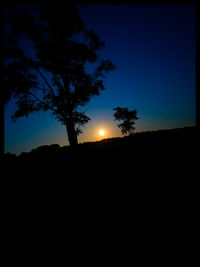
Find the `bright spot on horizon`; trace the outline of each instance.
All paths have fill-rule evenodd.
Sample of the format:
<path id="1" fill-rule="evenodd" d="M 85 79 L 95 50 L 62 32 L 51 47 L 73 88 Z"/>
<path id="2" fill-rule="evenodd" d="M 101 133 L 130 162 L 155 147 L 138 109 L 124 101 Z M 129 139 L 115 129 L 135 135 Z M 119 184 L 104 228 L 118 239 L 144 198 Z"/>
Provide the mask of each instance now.
<path id="1" fill-rule="evenodd" d="M 105 131 L 104 130 L 100 130 L 99 133 L 99 135 L 104 136 L 105 135 Z"/>

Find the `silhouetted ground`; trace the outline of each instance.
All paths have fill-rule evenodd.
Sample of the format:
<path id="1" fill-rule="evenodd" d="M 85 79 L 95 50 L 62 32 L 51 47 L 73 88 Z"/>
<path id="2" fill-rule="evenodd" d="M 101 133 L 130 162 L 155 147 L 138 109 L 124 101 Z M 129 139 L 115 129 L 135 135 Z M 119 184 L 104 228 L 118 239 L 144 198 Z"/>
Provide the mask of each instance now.
<path id="1" fill-rule="evenodd" d="M 84 214 L 86 209 L 90 207 L 90 214 L 104 212 L 110 216 L 113 211 L 130 216 L 133 220 L 140 219 L 145 230 L 153 216 L 157 220 L 156 224 L 169 219 L 169 224 L 174 224 L 175 218 L 182 218 L 177 228 L 187 219 L 191 220 L 197 212 L 198 187 L 199 144 L 195 127 L 188 128 L 151 132 L 139 133 L 129 137 L 105 139 L 99 142 L 93 142 L 81 144 L 74 150 L 56 145 L 38 147 L 29 153 L 23 153 L 17 157 L 10 155 L 5 155 L 4 168 L 2 179 L 7 183 L 5 201 L 11 201 L 16 210 L 23 206 L 27 211 L 37 203 L 37 209 L 43 214 L 47 208 L 51 211 L 52 207 L 65 217 L 68 213 L 68 209 L 72 209 L 75 214 L 81 210 Z"/>
<path id="2" fill-rule="evenodd" d="M 56 144 L 48 146 L 42 146 L 35 149 L 28 153 L 22 153 L 18 156 L 9 153 L 5 155 L 5 161 L 22 163 L 45 164 L 50 168 L 52 167 L 51 163 L 60 165 L 62 167 L 71 168 L 75 165 L 75 169 L 83 168 L 84 169 L 92 168 L 94 166 L 100 168 L 110 167 L 117 168 L 121 165 L 126 168 L 137 168 L 137 166 L 143 166 L 145 169 L 145 164 L 151 166 L 161 164 L 169 164 L 175 161 L 188 161 L 192 159 L 197 151 L 197 131 L 195 127 L 187 127 L 183 128 L 170 130 L 163 130 L 148 132 L 137 133 L 132 136 L 128 136 L 120 138 L 113 138 L 107 139 L 97 142 L 90 142 L 79 144 L 74 150 L 67 146 L 65 147 L 61 147 Z"/>

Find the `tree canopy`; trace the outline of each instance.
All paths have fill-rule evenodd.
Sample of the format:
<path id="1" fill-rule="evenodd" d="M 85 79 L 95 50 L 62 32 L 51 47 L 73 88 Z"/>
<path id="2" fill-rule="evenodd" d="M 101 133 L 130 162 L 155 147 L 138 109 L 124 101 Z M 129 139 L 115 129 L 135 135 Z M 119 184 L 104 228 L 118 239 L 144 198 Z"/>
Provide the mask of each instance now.
<path id="1" fill-rule="evenodd" d="M 122 134 L 126 134 L 129 133 L 129 135 L 134 133 L 135 127 L 134 128 L 135 123 L 135 119 L 136 121 L 138 119 L 137 115 L 137 111 L 135 110 L 128 110 L 128 108 L 125 108 L 117 107 L 112 110 L 115 110 L 114 116 L 115 120 L 122 121 L 122 123 L 118 124 L 118 126 L 121 130 Z"/>
<path id="2" fill-rule="evenodd" d="M 105 44 L 92 30 L 88 30 L 81 19 L 77 8 L 72 5 L 62 4 L 58 5 L 50 4 L 25 4 L 20 6 L 13 5 L 8 8 L 7 13 L 7 19 L 10 29 L 6 34 L 5 43 L 5 71 L 4 80 L 5 84 L 4 95 L 4 102 L 8 101 L 12 95 L 17 99 L 17 109 L 12 118 L 14 120 L 22 116 L 28 116 L 31 112 L 44 111 L 50 110 L 56 119 L 66 126 L 70 144 L 77 144 L 77 134 L 81 132 L 81 127 L 90 119 L 80 108 L 88 103 L 92 96 L 99 95 L 101 91 L 105 89 L 103 81 L 106 73 L 116 68 L 109 59 L 101 59 L 98 52 Z M 88 72 L 87 67 L 88 63 L 95 65 L 93 72 Z"/>

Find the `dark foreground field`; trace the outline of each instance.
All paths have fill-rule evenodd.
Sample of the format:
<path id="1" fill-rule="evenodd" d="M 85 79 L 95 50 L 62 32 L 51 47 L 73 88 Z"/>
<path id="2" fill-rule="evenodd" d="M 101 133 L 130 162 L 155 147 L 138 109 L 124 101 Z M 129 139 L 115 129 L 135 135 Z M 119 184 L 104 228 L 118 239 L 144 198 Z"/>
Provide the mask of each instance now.
<path id="1" fill-rule="evenodd" d="M 166 164 L 173 160 L 178 160 L 189 161 L 194 157 L 198 151 L 197 129 L 194 127 L 186 127 L 184 128 L 169 130 L 163 130 L 148 132 L 137 133 L 132 136 L 117 138 L 104 139 L 104 140 L 97 142 L 91 142 L 80 144 L 74 150 L 67 146 L 61 148 L 59 145 L 55 144 L 48 146 L 42 146 L 35 149 L 28 153 L 22 153 L 18 156 L 9 153 L 5 155 L 5 161 L 16 162 L 22 163 L 23 162 L 34 162 L 42 164 L 43 163 L 59 163 L 67 167 L 78 166 L 80 164 L 86 168 L 91 167 L 94 165 L 102 166 L 110 165 L 112 162 L 117 164 L 116 167 L 120 167 L 120 163 L 124 166 L 134 167 L 137 164 L 142 165 L 150 162 L 156 165 L 165 161 Z"/>
<path id="2" fill-rule="evenodd" d="M 199 152 L 198 133 L 194 127 L 180 129 L 140 133 L 130 137 L 106 139 L 101 141 L 81 144 L 74 150 L 67 147 L 61 147 L 57 145 L 43 146 L 33 150 L 29 153 L 23 153 L 17 157 L 12 155 L 5 155 L 3 179 L 8 184 L 6 194 L 6 200 L 13 199 L 12 206 L 17 201 L 17 207 L 27 205 L 26 210 L 30 208 L 28 203 L 38 203 L 38 209 L 44 212 L 47 206 L 56 208 L 61 213 L 66 214 L 68 207 L 73 208 L 74 212 L 91 207 L 91 215 L 95 211 L 104 209 L 110 215 L 114 209 L 124 211 L 131 216 L 138 212 L 137 218 L 143 218 L 144 213 L 146 217 L 142 223 L 148 222 L 152 216 L 160 218 L 161 214 L 166 222 L 167 213 L 174 218 L 181 212 L 189 218 L 195 214 L 198 194 L 199 160 Z M 22 199 L 19 204 L 18 198 Z"/>

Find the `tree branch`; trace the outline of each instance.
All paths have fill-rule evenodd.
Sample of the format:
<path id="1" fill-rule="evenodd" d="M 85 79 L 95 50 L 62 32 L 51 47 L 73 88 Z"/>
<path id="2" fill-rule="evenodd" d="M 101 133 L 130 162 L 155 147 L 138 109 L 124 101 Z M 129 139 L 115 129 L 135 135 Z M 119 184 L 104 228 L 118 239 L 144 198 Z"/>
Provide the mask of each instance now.
<path id="1" fill-rule="evenodd" d="M 55 94 L 52 87 L 50 85 L 47 80 L 38 68 L 35 67 L 36 70 L 40 75 L 45 82 L 49 88 L 51 92 L 53 95 L 54 97 L 55 95 Z"/>
<path id="2" fill-rule="evenodd" d="M 36 70 L 40 75 L 46 84 L 49 88 L 53 96 L 55 96 L 55 94 L 52 87 L 50 85 L 45 77 L 39 69 L 38 65 L 37 67 L 37 62 L 32 61 L 34 60 L 26 59 L 25 62 L 30 66 Z M 36 87 L 39 89 L 42 89 L 38 87 Z"/>
<path id="3" fill-rule="evenodd" d="M 52 107 L 48 104 L 40 99 L 35 95 L 33 93 L 29 92 L 29 95 L 33 96 L 36 100 L 45 105 L 49 107 L 48 108 L 55 112 L 57 112 L 57 110 Z"/>

